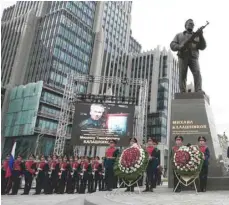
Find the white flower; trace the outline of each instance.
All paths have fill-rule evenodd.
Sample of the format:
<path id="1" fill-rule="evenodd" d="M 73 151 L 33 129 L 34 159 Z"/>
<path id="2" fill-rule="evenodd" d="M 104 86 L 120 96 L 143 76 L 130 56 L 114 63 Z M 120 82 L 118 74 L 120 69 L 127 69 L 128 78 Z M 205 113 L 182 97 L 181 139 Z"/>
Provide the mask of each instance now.
<path id="1" fill-rule="evenodd" d="M 136 168 L 140 168 L 140 165 L 136 165 Z"/>
<path id="2" fill-rule="evenodd" d="M 133 169 L 134 173 L 137 169 L 135 168 Z"/>
<path id="3" fill-rule="evenodd" d="M 177 166 L 177 169 L 180 169 L 180 166 Z"/>
<path id="4" fill-rule="evenodd" d="M 141 162 L 141 160 L 138 160 L 137 163 L 140 164 Z"/>
<path id="5" fill-rule="evenodd" d="M 183 168 L 180 168 L 180 170 L 183 170 Z"/>

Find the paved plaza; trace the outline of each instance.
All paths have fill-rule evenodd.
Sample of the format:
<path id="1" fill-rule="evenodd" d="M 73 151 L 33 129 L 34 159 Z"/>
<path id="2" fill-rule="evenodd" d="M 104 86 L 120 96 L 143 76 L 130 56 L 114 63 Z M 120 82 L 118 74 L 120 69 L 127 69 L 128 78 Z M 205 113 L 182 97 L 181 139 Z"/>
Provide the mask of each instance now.
<path id="1" fill-rule="evenodd" d="M 123 188 L 115 193 L 113 192 L 98 192 L 91 194 L 80 195 L 78 194 L 70 195 L 66 194 L 62 195 L 31 195 L 34 191 L 33 189 L 30 195 L 26 196 L 22 195 L 12 196 L 2 196 L 2 205 L 109 205 L 155 205 L 153 204 L 162 205 L 229 205 L 229 191 L 211 191 L 204 193 L 198 193 L 198 195 L 192 191 L 187 191 L 179 193 L 173 193 L 172 190 L 164 186 L 158 188 L 152 193 L 144 193 L 140 194 L 136 191 L 135 193 L 125 193 Z M 22 191 L 20 189 L 20 194 Z"/>

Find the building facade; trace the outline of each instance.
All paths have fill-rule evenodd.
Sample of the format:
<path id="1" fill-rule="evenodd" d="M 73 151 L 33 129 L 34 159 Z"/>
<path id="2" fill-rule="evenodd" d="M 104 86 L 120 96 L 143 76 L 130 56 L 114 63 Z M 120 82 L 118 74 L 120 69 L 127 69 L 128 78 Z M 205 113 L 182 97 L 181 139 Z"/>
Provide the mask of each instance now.
<path id="1" fill-rule="evenodd" d="M 67 74 L 90 74 L 96 76 L 107 75 L 107 73 L 112 77 L 117 76 L 117 73 L 112 71 L 111 61 L 118 56 L 127 58 L 130 41 L 131 12 L 132 2 L 109 2 L 77 1 L 73 2 L 67 1 L 50 1 L 46 2 L 42 1 L 28 2 L 19 1 L 15 5 L 4 10 L 1 23 L 2 27 L 2 38 L 4 42 L 2 45 L 2 51 L 5 51 L 2 61 L 2 87 L 6 94 L 1 98 L 4 99 L 2 117 L 3 119 L 7 118 L 7 114 L 10 110 L 9 106 L 10 98 L 12 89 L 16 86 L 23 85 L 28 85 L 32 82 L 43 81 L 44 86 L 50 90 L 48 96 L 52 99 L 49 103 L 48 108 L 42 105 L 38 108 L 48 110 L 52 113 L 58 113 L 58 109 L 55 104 L 56 100 L 58 101 L 62 99 L 63 89 L 66 83 Z M 36 123 L 41 124 L 41 128 L 36 128 L 34 133 L 30 136 L 34 141 L 41 134 L 43 139 L 55 139 L 54 128 L 58 122 L 57 118 L 53 116 L 53 119 L 41 116 L 39 110 Z M 77 84 L 77 91 L 82 93 L 91 92 L 95 94 L 99 93 L 99 89 L 86 83 L 84 84 Z M 6 144 L 10 145 L 10 142 L 16 137 L 21 140 L 23 139 L 21 132 L 16 136 L 11 132 L 5 131 L 6 127 L 3 120 L 3 128 L 2 133 L 7 136 L 7 140 Z M 125 76 L 124 67 L 120 67 L 118 77 Z M 106 90 L 108 86 L 103 83 L 100 90 Z M 139 49 L 137 42 L 132 43 L 134 49 Z M 122 89 L 117 90 L 119 95 Z M 15 30 L 14 34 L 9 31 Z"/>
<path id="2" fill-rule="evenodd" d="M 91 65 L 94 42 L 96 34 L 93 30 L 95 25 L 94 22 L 96 17 L 97 7 L 97 2 L 88 1 L 88 2 L 79 1 L 75 2 L 55 1 L 25 2 L 19 1 L 13 6 L 4 10 L 1 23 L 2 29 L 2 89 L 6 92 L 2 99 L 4 99 L 2 117 L 2 126 L 6 129 L 2 129 L 2 143 L 4 143 L 4 135 L 6 135 L 7 139 L 5 148 L 10 147 L 14 137 L 18 137 L 19 141 L 24 140 L 23 135 L 21 132 L 16 136 L 12 133 L 7 132 L 5 124 L 8 118 L 6 113 L 10 112 L 10 96 L 14 87 L 32 82 L 39 82 L 41 79 L 49 90 L 47 96 L 51 99 L 48 105 L 41 105 L 36 121 L 40 126 L 36 127 L 36 131 L 29 137 L 36 145 L 36 138 L 41 134 L 43 140 L 48 139 L 54 142 L 56 134 L 55 131 L 58 124 L 58 116 L 59 108 L 54 103 L 62 101 L 63 89 L 67 80 L 67 74 L 89 74 Z M 85 84 L 78 84 L 76 90 L 85 94 L 87 88 Z M 55 116 L 49 114 L 49 118 L 40 115 L 43 109 L 52 113 L 58 114 Z M 13 129 L 18 130 L 16 125 Z"/>

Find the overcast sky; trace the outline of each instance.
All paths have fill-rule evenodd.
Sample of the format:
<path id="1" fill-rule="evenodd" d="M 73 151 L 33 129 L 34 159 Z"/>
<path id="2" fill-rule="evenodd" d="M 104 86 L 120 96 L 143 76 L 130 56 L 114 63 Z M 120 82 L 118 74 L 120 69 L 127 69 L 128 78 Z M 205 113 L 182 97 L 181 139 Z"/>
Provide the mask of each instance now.
<path id="1" fill-rule="evenodd" d="M 210 24 L 205 30 L 204 33 L 207 43 L 207 47 L 205 51 L 200 51 L 200 66 L 202 74 L 203 84 L 204 91 L 210 96 L 210 100 L 214 115 L 218 133 L 223 133 L 224 131 L 229 135 L 229 54 L 228 50 L 229 46 L 229 28 L 228 30 L 229 18 L 228 6 L 227 4 L 228 0 L 167 0 L 133 0 L 132 21 L 131 29 L 132 28 L 134 38 L 140 42 L 144 50 L 149 50 L 154 48 L 158 45 L 168 48 L 171 41 L 174 38 L 175 34 L 184 30 L 184 24 L 187 19 L 192 18 L 196 25 L 195 29 L 203 25 L 209 20 Z M 16 1 L 1 1 L 1 15 L 4 8 L 13 5 Z M 188 82 L 193 81 L 192 76 L 189 72 Z"/>

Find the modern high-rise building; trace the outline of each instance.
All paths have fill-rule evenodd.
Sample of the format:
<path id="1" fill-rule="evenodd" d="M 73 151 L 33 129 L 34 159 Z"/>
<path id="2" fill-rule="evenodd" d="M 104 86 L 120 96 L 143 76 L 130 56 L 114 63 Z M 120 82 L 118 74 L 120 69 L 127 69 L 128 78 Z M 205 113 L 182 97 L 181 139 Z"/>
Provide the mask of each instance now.
<path id="1" fill-rule="evenodd" d="M 46 91 L 41 93 L 41 98 L 47 98 L 50 102 L 42 101 L 39 109 L 48 110 L 52 115 L 45 115 L 42 111 L 37 117 L 37 123 L 33 134 L 30 133 L 30 139 L 35 144 L 41 134 L 44 139 L 49 140 L 53 147 L 55 140 L 55 134 L 52 133 L 57 129 L 60 106 L 56 106 L 56 102 L 62 99 L 64 86 L 66 83 L 67 73 L 78 74 L 89 74 L 92 61 L 93 48 L 95 45 L 94 40 L 97 35 L 96 30 L 96 19 L 98 22 L 99 10 L 99 3 L 90 1 L 86 2 L 80 1 L 70 2 L 72 1 L 26 2 L 20 1 L 13 6 L 5 10 L 3 14 L 1 23 L 2 29 L 2 88 L 5 92 L 4 98 L 2 118 L 2 136 L 7 135 L 5 144 L 10 146 L 15 137 L 20 141 L 29 134 L 22 135 L 28 126 L 22 123 L 20 117 L 23 107 L 17 109 L 18 114 L 14 116 L 15 120 L 20 123 L 20 133 L 16 130 L 10 133 L 6 131 L 10 126 L 10 109 L 9 104 L 14 87 L 32 82 L 36 82 L 42 80 Z M 86 92 L 86 85 L 82 84 L 78 84 L 76 89 L 80 92 Z M 24 93 L 26 89 L 20 88 L 18 91 L 21 99 L 25 99 Z M 37 103 L 34 98 L 30 103 Z M 71 129 L 71 123 L 68 128 Z M 19 129 L 16 125 L 15 129 Z M 17 98 L 12 100 L 17 101 Z M 43 129 L 36 129 L 39 127 Z"/>
<path id="2" fill-rule="evenodd" d="M 6 115 L 10 116 L 9 111 L 10 93 L 15 86 L 24 85 L 32 82 L 43 81 L 44 90 L 41 94 L 41 100 L 46 94 L 51 101 L 47 102 L 40 100 L 41 108 L 48 111 L 54 115 L 43 115 L 41 111 L 37 118 L 37 122 L 42 122 L 39 126 L 46 129 L 35 129 L 38 131 L 30 135 L 32 141 L 36 142 L 41 134 L 43 139 L 51 139 L 53 144 L 56 138 L 47 130 L 52 130 L 52 134 L 56 128 L 52 125 L 58 124 L 58 113 L 61 108 L 55 105 L 55 101 L 62 98 L 63 94 L 63 89 L 66 83 L 66 78 L 68 73 L 75 74 L 90 74 L 95 76 L 99 76 L 113 73 L 112 77 L 116 76 L 111 70 L 111 61 L 118 56 L 123 56 L 128 53 L 131 33 L 130 34 L 131 12 L 132 2 L 121 2 L 65 1 L 50 1 L 46 2 L 42 1 L 28 2 L 19 1 L 13 6 L 5 9 L 1 20 L 2 32 L 2 71 L 2 88 L 5 93 L 2 97 L 5 100 L 2 106 L 3 130 L 4 134 L 6 127 L 10 127 Z M 99 89 L 93 86 L 93 89 L 84 84 L 77 83 L 77 92 L 91 92 L 98 93 Z M 10 144 L 14 137 L 18 137 L 19 141 L 23 136 L 16 132 L 7 133 L 6 144 Z M 27 84 L 24 89 L 20 87 L 19 95 L 24 99 L 23 94 L 26 89 Z M 139 50 L 139 45 L 135 40 L 131 48 Z M 26 126 L 22 122 L 19 133 L 24 133 Z M 123 72 L 124 68 L 120 68 L 119 77 L 126 76 Z M 16 122 L 21 120 L 16 118 L 20 115 L 15 115 Z M 107 89 L 107 86 L 102 89 Z"/>

